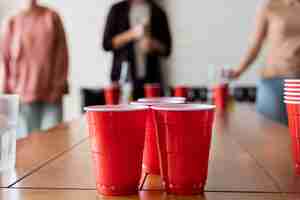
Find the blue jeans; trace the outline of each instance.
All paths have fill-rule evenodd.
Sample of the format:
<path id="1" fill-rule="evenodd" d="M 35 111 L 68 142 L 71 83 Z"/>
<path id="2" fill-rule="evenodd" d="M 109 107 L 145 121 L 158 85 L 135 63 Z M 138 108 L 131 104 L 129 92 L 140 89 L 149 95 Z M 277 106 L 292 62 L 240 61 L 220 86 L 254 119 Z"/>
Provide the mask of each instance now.
<path id="1" fill-rule="evenodd" d="M 40 102 L 34 102 L 36 103 L 22 104 L 21 107 L 21 118 L 20 127 L 18 131 L 17 136 L 18 138 L 22 138 L 35 131 L 46 130 L 53 127 L 62 122 L 63 116 L 63 114 L 62 103 L 52 104 Z"/>
<path id="2" fill-rule="evenodd" d="M 284 102 L 284 93 L 283 95 L 284 89 L 284 78 L 276 78 L 272 79 L 266 79 L 260 80 L 258 84 L 257 103 L 257 111 L 266 117 L 274 121 L 287 125 L 288 121 L 286 109 Z"/>

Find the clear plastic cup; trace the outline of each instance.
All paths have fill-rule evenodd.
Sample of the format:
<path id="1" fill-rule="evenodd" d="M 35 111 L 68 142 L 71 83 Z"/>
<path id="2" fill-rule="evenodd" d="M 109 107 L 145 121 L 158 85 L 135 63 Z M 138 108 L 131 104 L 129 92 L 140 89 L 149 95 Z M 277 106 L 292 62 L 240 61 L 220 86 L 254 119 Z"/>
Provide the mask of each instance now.
<path id="1" fill-rule="evenodd" d="M 19 106 L 19 97 L 16 95 L 0 95 L 0 172 L 15 168 L 16 158 L 16 134 L 18 122 Z"/>

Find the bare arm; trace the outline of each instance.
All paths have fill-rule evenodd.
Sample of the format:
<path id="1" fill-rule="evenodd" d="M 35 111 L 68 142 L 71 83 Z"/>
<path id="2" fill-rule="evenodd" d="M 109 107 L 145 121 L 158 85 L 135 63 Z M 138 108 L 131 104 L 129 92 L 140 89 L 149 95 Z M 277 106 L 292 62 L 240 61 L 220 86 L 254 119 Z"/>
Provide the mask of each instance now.
<path id="1" fill-rule="evenodd" d="M 239 77 L 242 73 L 246 71 L 253 62 L 254 62 L 261 51 L 262 47 L 267 35 L 268 29 L 268 23 L 267 10 L 265 7 L 259 11 L 256 18 L 256 25 L 255 30 L 251 38 L 250 46 L 244 58 L 241 62 L 239 66 L 234 72 L 232 76 L 235 78 Z"/>
<path id="2" fill-rule="evenodd" d="M 119 11 L 117 7 L 112 7 L 109 13 L 107 18 L 103 36 L 103 46 L 104 50 L 109 51 L 117 50 L 118 49 L 133 41 L 137 39 L 143 35 L 143 26 L 138 26 L 121 33 L 118 32 L 118 25 L 117 21 L 119 20 L 119 16 L 118 13 Z"/>
<path id="3" fill-rule="evenodd" d="M 143 35 L 143 27 L 141 26 L 137 26 L 139 27 L 136 27 L 120 34 L 116 35 L 112 40 L 112 45 L 113 49 L 118 49 L 133 41 L 134 41 Z"/>

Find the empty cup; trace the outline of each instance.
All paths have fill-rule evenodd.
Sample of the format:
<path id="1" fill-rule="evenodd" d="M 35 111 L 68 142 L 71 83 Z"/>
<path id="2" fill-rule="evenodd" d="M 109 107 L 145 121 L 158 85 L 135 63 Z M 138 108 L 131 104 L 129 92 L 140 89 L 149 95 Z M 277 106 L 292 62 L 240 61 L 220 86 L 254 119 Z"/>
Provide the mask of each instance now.
<path id="1" fill-rule="evenodd" d="M 213 91 L 213 95 L 214 103 L 219 110 L 224 111 L 226 109 L 228 101 L 229 95 L 229 89 L 228 84 L 221 84 L 215 87 L 214 87 Z"/>
<path id="2" fill-rule="evenodd" d="M 284 82 L 286 84 L 300 84 L 300 79 L 285 79 Z"/>
<path id="3" fill-rule="evenodd" d="M 104 91 L 105 93 L 105 100 L 107 105 L 115 105 L 119 104 L 120 98 L 120 93 L 121 91 L 119 85 L 115 84 L 113 84 L 113 85 L 106 87 Z"/>
<path id="4" fill-rule="evenodd" d="M 142 161 L 145 137 L 145 126 L 149 108 L 144 106 L 130 105 L 115 105 L 113 106 L 95 106 L 84 108 L 87 112 L 87 116 L 91 146 L 92 156 L 94 163 L 94 168 L 96 176 L 97 188 L 98 192 L 104 195 L 128 195 L 137 193 L 141 176 L 142 168 Z"/>
<path id="5" fill-rule="evenodd" d="M 146 122 L 145 141 L 145 145 L 143 157 L 143 169 L 146 173 L 160 175 L 160 164 L 159 160 L 158 147 L 156 135 L 155 122 L 153 115 L 149 115 Z M 180 104 L 185 103 L 185 98 L 168 97 L 164 97 L 160 98 L 149 98 L 139 99 L 139 102 L 134 102 L 131 104 L 136 105 L 142 105 L 149 106 L 156 105 L 164 103 L 164 104 L 168 103 L 169 104 Z"/>
<path id="6" fill-rule="evenodd" d="M 161 164 L 163 184 L 167 192 L 169 193 L 181 195 L 190 195 L 203 193 L 207 178 L 209 155 L 214 117 L 214 110 L 215 106 L 210 105 L 192 104 L 179 104 L 177 105 L 159 105 L 151 107 L 156 121 L 157 134 Z"/>
<path id="7" fill-rule="evenodd" d="M 295 166 L 295 170 L 296 174 L 300 175 L 300 129 L 300 101 L 294 101 L 287 100 L 283 101 L 285 102 L 287 108 L 288 116 L 288 122 L 292 144 L 292 149 Z"/>
<path id="8" fill-rule="evenodd" d="M 3 171 L 14 169 L 16 161 L 16 133 L 18 124 L 19 106 L 19 96 L 15 95 L 0 95 L 0 172 Z"/>
<path id="9" fill-rule="evenodd" d="M 294 92 L 284 92 L 284 95 L 290 97 L 300 97 L 300 93 Z"/>
<path id="10" fill-rule="evenodd" d="M 177 97 L 183 97 L 188 98 L 188 94 L 189 90 L 188 87 L 184 86 L 176 86 L 174 89 L 174 96 Z"/>
<path id="11" fill-rule="evenodd" d="M 160 84 L 145 84 L 144 88 L 145 96 L 146 98 L 159 97 L 161 96 L 161 89 Z"/>
<path id="12" fill-rule="evenodd" d="M 290 84 L 285 83 L 284 86 L 286 88 L 300 88 L 300 83 L 296 83 Z"/>

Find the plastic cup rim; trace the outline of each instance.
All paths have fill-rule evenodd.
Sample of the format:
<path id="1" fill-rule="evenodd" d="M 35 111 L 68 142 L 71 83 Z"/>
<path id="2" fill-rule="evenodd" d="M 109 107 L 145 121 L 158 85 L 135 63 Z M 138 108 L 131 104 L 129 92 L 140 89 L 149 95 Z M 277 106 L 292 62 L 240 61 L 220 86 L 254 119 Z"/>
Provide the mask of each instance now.
<path id="1" fill-rule="evenodd" d="M 149 108 L 149 107 L 142 105 L 136 105 L 124 104 L 121 104 L 117 105 L 107 105 L 89 106 L 84 108 L 85 111 L 90 112 L 130 112 L 137 111 L 148 110 Z"/>
<path id="2" fill-rule="evenodd" d="M 158 83 L 147 83 L 143 85 L 145 86 L 143 87 L 147 87 L 145 88 L 150 87 L 160 87 L 162 86 Z"/>
<path id="3" fill-rule="evenodd" d="M 287 83 L 294 83 L 292 82 L 300 83 L 300 79 L 285 79 L 284 82 Z"/>
<path id="4" fill-rule="evenodd" d="M 0 99 L 15 99 L 17 100 L 21 97 L 19 95 L 15 94 L 1 94 L 0 97 Z"/>
<path id="5" fill-rule="evenodd" d="M 284 95 L 287 96 L 300 96 L 300 91 L 299 93 L 295 92 L 284 92 Z"/>
<path id="6" fill-rule="evenodd" d="M 115 89 L 119 89 L 120 87 L 120 85 L 118 84 L 109 84 L 104 86 L 104 90 Z"/>
<path id="7" fill-rule="evenodd" d="M 284 103 L 287 104 L 300 104 L 300 101 L 296 101 L 284 100 Z"/>
<path id="8" fill-rule="evenodd" d="M 296 100 L 296 101 L 300 100 L 300 97 L 294 97 L 284 96 L 284 99 L 287 100 Z"/>
<path id="9" fill-rule="evenodd" d="M 135 101 L 137 102 L 132 102 L 129 104 L 134 105 L 142 105 L 150 107 L 152 106 L 159 105 L 168 105 L 181 104 L 185 104 L 185 102 L 174 102 L 176 101 L 170 102 L 141 102 Z"/>
<path id="10" fill-rule="evenodd" d="M 178 85 L 174 86 L 174 89 L 186 89 L 190 88 L 186 85 Z"/>
<path id="11" fill-rule="evenodd" d="M 289 87 L 300 86 L 300 82 L 298 83 L 285 83 L 284 85 L 285 87 Z"/>
<path id="12" fill-rule="evenodd" d="M 144 98 L 138 99 L 137 103 L 138 102 L 145 103 L 184 103 L 186 102 L 186 98 L 184 97 L 154 97 L 150 98 Z"/>
<path id="13" fill-rule="evenodd" d="M 300 94 L 300 88 L 284 88 L 284 91 L 299 92 Z"/>
<path id="14" fill-rule="evenodd" d="M 213 110 L 217 107 L 215 105 L 203 104 L 160 104 L 162 105 L 157 105 L 151 106 L 151 109 L 159 111 L 198 111 L 209 110 Z"/>

